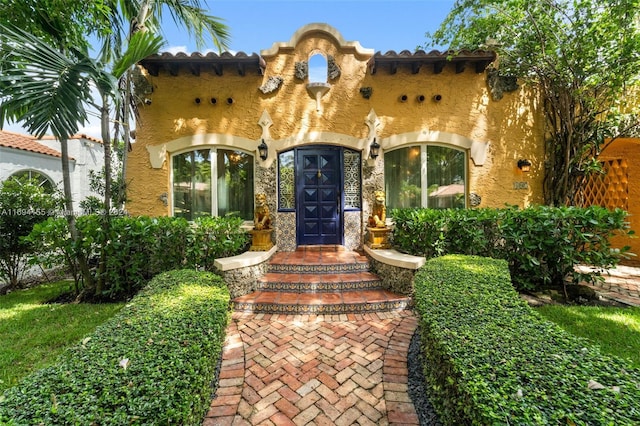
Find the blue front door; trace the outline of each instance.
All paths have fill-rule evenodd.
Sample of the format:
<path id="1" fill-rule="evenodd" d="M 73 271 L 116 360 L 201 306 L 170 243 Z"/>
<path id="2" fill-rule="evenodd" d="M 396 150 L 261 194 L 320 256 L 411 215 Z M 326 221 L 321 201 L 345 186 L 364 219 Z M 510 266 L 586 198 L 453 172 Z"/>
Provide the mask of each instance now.
<path id="1" fill-rule="evenodd" d="M 342 152 L 341 148 L 331 147 L 316 147 L 312 148 L 300 148 L 296 150 L 296 160 L 297 226 L 297 245 L 343 244 L 342 206 L 342 196 L 341 192 L 342 184 L 341 156 Z"/>

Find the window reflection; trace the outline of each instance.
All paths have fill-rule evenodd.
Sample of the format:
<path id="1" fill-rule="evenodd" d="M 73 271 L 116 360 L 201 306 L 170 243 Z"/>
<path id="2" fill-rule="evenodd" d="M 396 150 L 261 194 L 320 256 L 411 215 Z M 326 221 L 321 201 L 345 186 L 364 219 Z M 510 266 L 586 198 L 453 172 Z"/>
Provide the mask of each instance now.
<path id="1" fill-rule="evenodd" d="M 216 150 L 202 149 L 179 154 L 173 156 L 173 212 L 175 216 L 193 220 L 198 217 L 208 215 L 223 215 L 234 213 L 247 220 L 251 220 L 253 215 L 253 156 L 240 151 L 220 149 Z M 216 185 L 212 185 L 212 177 L 215 173 L 216 179 Z"/>
<path id="2" fill-rule="evenodd" d="M 437 146 L 418 145 L 391 151 L 385 153 L 385 190 L 387 198 L 387 207 L 392 208 L 417 208 L 421 207 L 438 208 L 464 208 L 466 203 L 465 171 L 466 155 L 464 151 L 450 148 Z"/>

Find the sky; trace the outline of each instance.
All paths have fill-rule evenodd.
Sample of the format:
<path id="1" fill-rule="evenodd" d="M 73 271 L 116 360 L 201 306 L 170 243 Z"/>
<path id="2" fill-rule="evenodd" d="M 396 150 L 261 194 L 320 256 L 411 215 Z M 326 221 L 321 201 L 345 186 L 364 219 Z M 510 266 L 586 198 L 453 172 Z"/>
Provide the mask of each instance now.
<path id="1" fill-rule="evenodd" d="M 389 51 L 415 50 L 419 46 L 427 45 L 427 50 L 431 50 L 430 42 L 424 34 L 435 31 L 453 6 L 454 0 L 285 0 L 278 1 L 258 0 L 203 0 L 212 15 L 220 18 L 230 28 L 231 38 L 228 50 L 235 53 L 242 51 L 248 54 L 257 53 L 270 48 L 273 43 L 289 41 L 296 30 L 309 23 L 326 23 L 335 28 L 346 41 L 359 41 L 362 47 L 385 53 Z M 195 45 L 195 40 L 182 29 L 176 28 L 169 14 L 164 14 L 163 35 L 167 41 L 162 51 L 191 53 L 215 50 L 213 43 L 200 47 Z M 100 129 L 98 117 L 91 117 L 89 123 L 77 132 L 100 138 Z M 5 124 L 4 129 L 24 134 L 29 133 L 18 124 Z"/>

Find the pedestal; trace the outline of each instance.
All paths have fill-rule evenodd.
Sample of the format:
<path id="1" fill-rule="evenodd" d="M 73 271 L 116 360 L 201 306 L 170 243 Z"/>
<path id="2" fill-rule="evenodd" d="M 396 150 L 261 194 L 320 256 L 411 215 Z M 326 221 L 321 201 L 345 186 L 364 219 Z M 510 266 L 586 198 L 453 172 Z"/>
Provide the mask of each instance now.
<path id="1" fill-rule="evenodd" d="M 369 238 L 366 244 L 373 249 L 383 249 L 390 248 L 389 237 L 392 228 L 384 227 L 386 228 L 367 227 Z"/>
<path id="2" fill-rule="evenodd" d="M 269 229 L 259 230 L 253 230 L 249 231 L 252 236 L 252 243 L 249 251 L 266 251 L 270 250 L 273 246 L 271 235 L 273 231 L 273 227 Z"/>

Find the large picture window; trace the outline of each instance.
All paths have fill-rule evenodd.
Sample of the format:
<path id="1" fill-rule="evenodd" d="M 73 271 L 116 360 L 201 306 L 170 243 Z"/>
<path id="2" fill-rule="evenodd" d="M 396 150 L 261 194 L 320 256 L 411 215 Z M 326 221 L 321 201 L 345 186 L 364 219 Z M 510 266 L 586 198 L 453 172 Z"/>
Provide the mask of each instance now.
<path id="1" fill-rule="evenodd" d="M 385 152 L 385 189 L 388 208 L 416 208 L 420 207 L 437 208 L 464 208 L 466 204 L 466 153 L 461 150 L 446 147 L 425 145 L 417 145 Z"/>
<path id="2" fill-rule="evenodd" d="M 254 174 L 253 170 L 254 160 L 252 155 L 238 150 L 218 149 L 201 149 L 178 154 L 172 157 L 173 215 L 191 220 L 204 215 L 223 216 L 229 214 L 236 214 L 246 220 L 252 220 L 253 216 L 254 182 Z"/>

